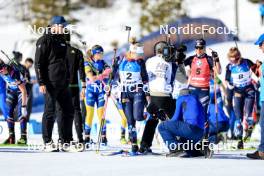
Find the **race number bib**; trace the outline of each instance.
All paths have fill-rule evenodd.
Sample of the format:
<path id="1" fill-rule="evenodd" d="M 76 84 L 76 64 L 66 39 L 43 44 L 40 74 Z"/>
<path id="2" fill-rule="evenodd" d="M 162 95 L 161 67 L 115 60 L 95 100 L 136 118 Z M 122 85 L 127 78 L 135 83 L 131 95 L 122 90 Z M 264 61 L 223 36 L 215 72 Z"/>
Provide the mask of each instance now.
<path id="1" fill-rule="evenodd" d="M 120 74 L 120 80 L 122 85 L 125 86 L 129 86 L 138 84 L 142 84 L 142 81 L 140 72 L 133 72 L 125 71 L 121 71 Z"/>
<path id="2" fill-rule="evenodd" d="M 243 87 L 249 85 L 251 81 L 250 75 L 250 71 L 246 71 L 248 72 L 236 73 L 232 73 L 231 75 L 233 79 L 233 82 L 234 86 L 239 87 Z"/>

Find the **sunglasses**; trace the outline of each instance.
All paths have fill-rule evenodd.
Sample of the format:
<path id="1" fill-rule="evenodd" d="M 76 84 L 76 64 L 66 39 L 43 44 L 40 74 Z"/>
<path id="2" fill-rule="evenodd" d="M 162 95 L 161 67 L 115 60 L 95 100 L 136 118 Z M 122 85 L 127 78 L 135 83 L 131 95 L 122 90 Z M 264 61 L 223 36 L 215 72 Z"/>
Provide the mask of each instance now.
<path id="1" fill-rule="evenodd" d="M 260 48 L 263 44 L 263 43 L 262 41 L 259 45 Z"/>
<path id="2" fill-rule="evenodd" d="M 195 49 L 203 50 L 205 48 L 202 46 L 195 46 Z"/>

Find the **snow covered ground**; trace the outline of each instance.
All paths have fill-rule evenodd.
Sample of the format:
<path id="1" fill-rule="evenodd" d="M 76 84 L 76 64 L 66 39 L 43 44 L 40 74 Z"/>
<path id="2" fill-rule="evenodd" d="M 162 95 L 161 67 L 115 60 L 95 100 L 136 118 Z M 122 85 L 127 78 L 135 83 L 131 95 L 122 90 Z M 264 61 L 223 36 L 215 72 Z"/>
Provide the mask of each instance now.
<path id="1" fill-rule="evenodd" d="M 72 175 L 85 176 L 89 175 L 96 176 L 133 176 L 137 175 L 144 176 L 148 176 L 152 175 L 159 176 L 173 176 L 178 175 L 185 176 L 203 176 L 207 175 L 220 176 L 233 176 L 235 175 L 246 176 L 250 175 L 255 176 L 262 175 L 263 171 L 263 161 L 258 161 L 248 160 L 245 156 L 246 151 L 232 152 L 224 152 L 218 153 L 211 159 L 198 158 L 194 159 L 172 158 L 167 158 L 163 156 L 148 156 L 128 157 L 116 156 L 108 157 L 97 154 L 93 151 L 89 151 L 81 153 L 29 153 L 21 151 L 15 152 L 0 152 L 1 159 L 0 172 L 3 176 L 9 175 L 10 176 L 57 176 Z"/>

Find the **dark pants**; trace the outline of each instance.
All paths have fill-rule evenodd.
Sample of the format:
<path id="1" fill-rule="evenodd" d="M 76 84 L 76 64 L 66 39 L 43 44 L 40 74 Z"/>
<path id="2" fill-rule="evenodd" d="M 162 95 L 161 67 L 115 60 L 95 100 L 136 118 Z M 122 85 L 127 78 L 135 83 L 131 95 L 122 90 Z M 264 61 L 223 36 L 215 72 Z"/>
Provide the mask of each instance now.
<path id="1" fill-rule="evenodd" d="M 192 144 L 195 144 L 201 140 L 203 136 L 204 130 L 198 127 L 194 126 L 182 121 L 173 121 L 169 120 L 161 123 L 158 128 L 161 136 L 163 140 L 169 149 L 169 150 L 173 150 L 172 147 L 173 147 L 172 144 L 176 144 L 183 143 L 189 140 L 190 141 L 192 141 Z M 175 138 L 177 137 L 180 139 L 179 140 Z"/>
<path id="2" fill-rule="evenodd" d="M 45 105 L 44 112 L 42 120 L 42 132 L 44 143 L 49 143 L 52 139 L 52 133 L 55 120 L 56 112 L 56 103 L 61 108 L 62 114 L 61 126 L 62 132 L 62 142 L 65 143 L 69 143 L 72 139 L 72 135 L 73 111 L 73 106 L 72 104 L 70 92 L 68 88 L 59 88 L 51 86 L 47 86 L 47 91 L 45 95 L 44 94 L 45 101 Z"/>
<path id="3" fill-rule="evenodd" d="M 19 91 L 9 90 L 8 88 L 7 93 L 6 103 L 7 109 L 7 119 L 6 119 L 10 133 L 14 133 L 15 131 L 15 121 L 19 121 L 20 123 L 21 135 L 26 135 L 27 129 L 27 121 L 26 117 L 23 117 L 22 114 L 21 109 L 22 111 L 22 93 Z M 16 108 L 16 112 L 15 114 L 15 110 Z M 15 116 L 16 114 L 16 118 Z"/>
<path id="4" fill-rule="evenodd" d="M 27 111 L 27 120 L 29 123 L 31 113 L 32 111 L 33 94 L 32 89 L 32 84 L 26 84 L 27 96 L 28 94 L 27 99 L 27 109 L 26 107 Z"/>
<path id="5" fill-rule="evenodd" d="M 144 113 L 145 97 L 145 93 L 141 90 L 137 92 L 122 92 L 121 96 L 122 102 L 122 106 L 127 119 L 129 135 L 130 140 L 132 143 L 136 143 L 137 141 L 136 125 L 136 121 L 140 121 L 144 120 Z"/>
<path id="6" fill-rule="evenodd" d="M 80 103 L 81 105 L 81 113 L 82 119 L 83 129 L 84 127 L 86 115 L 86 107 L 84 99 L 83 101 L 82 99 Z"/>
<path id="7" fill-rule="evenodd" d="M 175 100 L 170 97 L 161 97 L 151 96 L 151 102 L 149 103 L 153 103 L 158 108 L 163 110 L 166 115 L 170 118 L 174 115 L 175 109 Z M 152 142 L 154 137 L 156 128 L 159 122 L 159 119 L 157 119 L 151 118 L 147 120 L 143 134 L 141 143 L 141 147 L 150 147 L 152 146 Z"/>
<path id="8" fill-rule="evenodd" d="M 209 129 L 209 123 L 207 117 L 208 117 L 207 115 L 210 98 L 209 95 L 209 88 L 199 88 L 191 86 L 189 86 L 189 88 L 191 92 L 191 94 L 197 97 L 198 97 L 198 98 L 201 103 L 202 104 L 206 119 L 205 120 L 205 137 L 208 137 Z"/>
<path id="9" fill-rule="evenodd" d="M 234 90 L 232 89 L 227 88 L 226 91 L 227 96 L 226 94 L 227 105 L 226 107 L 229 118 L 229 125 L 231 132 L 231 133 L 233 137 L 235 122 L 236 119 L 233 106 L 233 104 Z"/>
<path id="10" fill-rule="evenodd" d="M 204 113 L 207 114 L 210 97 L 209 96 L 209 88 L 199 88 L 190 86 L 189 88 L 191 92 L 191 94 L 197 97 L 198 97 L 198 98 L 202 105 L 204 110 Z M 208 115 L 204 116 L 207 117 L 207 116 Z"/>
<path id="11" fill-rule="evenodd" d="M 242 89 L 244 90 L 235 90 L 234 99 L 234 108 L 236 119 L 237 122 L 241 124 L 241 125 L 238 125 L 240 129 L 237 130 L 240 131 L 240 134 L 236 134 L 236 137 L 242 138 L 243 134 L 243 125 L 240 123 L 242 123 L 244 115 L 245 115 L 245 117 L 249 126 L 252 126 L 254 122 L 253 123 L 253 119 L 252 114 L 254 105 L 255 97 L 255 91 L 253 86 L 247 86 L 249 87 Z"/>
<path id="12" fill-rule="evenodd" d="M 74 88 L 70 88 L 71 98 L 74 110 L 74 122 L 77 135 L 79 143 L 83 141 L 83 129 L 84 125 L 83 121 L 80 107 L 80 103 L 79 88 L 77 87 L 72 87 Z M 62 137 L 62 111 L 61 107 L 60 107 L 57 102 L 56 109 L 57 107 L 57 120 L 59 136 L 60 140 Z"/>

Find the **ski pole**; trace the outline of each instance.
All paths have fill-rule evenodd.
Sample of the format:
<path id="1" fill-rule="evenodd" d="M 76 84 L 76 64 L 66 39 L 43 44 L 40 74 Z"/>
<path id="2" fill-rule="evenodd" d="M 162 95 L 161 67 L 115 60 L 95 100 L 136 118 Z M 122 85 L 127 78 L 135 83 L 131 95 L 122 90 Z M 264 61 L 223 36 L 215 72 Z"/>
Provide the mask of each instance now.
<path id="1" fill-rule="evenodd" d="M 235 43 L 236 48 L 238 48 L 238 43 L 237 45 L 238 37 L 236 36 L 234 36 L 233 39 Z"/>
<path id="2" fill-rule="evenodd" d="M 215 69 L 214 70 L 214 97 L 215 109 L 216 125 L 216 141 L 218 141 L 218 111 L 217 96 L 217 73 Z M 212 54 L 214 52 L 216 52 L 210 48 L 208 49 L 211 50 Z M 216 63 L 214 60 L 214 65 L 216 69 Z"/>
<path id="3" fill-rule="evenodd" d="M 23 75 L 24 75 L 24 72 L 23 67 L 22 69 L 20 65 L 15 59 L 11 59 L 2 49 L 1 52 L 9 61 L 8 65 L 12 66 L 16 69 Z"/>
<path id="4" fill-rule="evenodd" d="M 104 111 L 103 116 L 101 120 L 99 133 L 98 136 L 98 144 L 96 152 L 98 154 L 100 150 L 101 140 L 103 127 L 105 124 L 105 119 L 107 107 L 109 95 L 108 97 L 107 95 L 105 103 L 103 110 L 104 108 Z M 108 81 L 108 84 L 106 85 L 109 85 L 109 91 L 111 91 L 111 82 L 113 77 L 113 73 L 112 75 L 111 73 Z M 113 66 L 114 65 L 117 51 L 117 50 L 115 47 L 114 51 L 114 55 L 112 63 L 112 68 Z M 102 82 L 104 85 L 106 84 L 102 81 Z"/>
<path id="5" fill-rule="evenodd" d="M 129 44 L 130 37 L 131 27 L 129 26 L 125 26 L 125 30 L 128 31 L 127 41 L 128 43 Z M 128 50 L 129 48 L 129 47 L 128 45 Z"/>
<path id="6" fill-rule="evenodd" d="M 9 57 L 2 49 L 1 52 L 7 59 L 8 59 L 10 63 L 13 63 L 17 65 L 19 64 L 14 60 Z"/>

